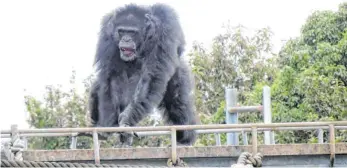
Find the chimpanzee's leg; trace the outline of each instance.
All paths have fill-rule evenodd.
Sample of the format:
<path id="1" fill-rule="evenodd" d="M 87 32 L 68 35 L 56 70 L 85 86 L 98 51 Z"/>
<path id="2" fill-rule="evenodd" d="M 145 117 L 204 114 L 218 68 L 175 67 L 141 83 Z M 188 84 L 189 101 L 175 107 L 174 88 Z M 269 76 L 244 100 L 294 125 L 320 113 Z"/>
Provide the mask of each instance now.
<path id="1" fill-rule="evenodd" d="M 183 65 L 178 68 L 176 72 L 172 78 L 169 82 L 167 88 L 163 101 L 161 105 L 164 109 L 164 116 L 168 122 L 174 125 L 196 125 L 196 118 L 194 112 L 194 104 L 192 90 L 192 80 L 188 68 Z M 196 138 L 196 132 L 193 130 L 177 130 L 177 141 L 179 145 L 194 145 Z"/>

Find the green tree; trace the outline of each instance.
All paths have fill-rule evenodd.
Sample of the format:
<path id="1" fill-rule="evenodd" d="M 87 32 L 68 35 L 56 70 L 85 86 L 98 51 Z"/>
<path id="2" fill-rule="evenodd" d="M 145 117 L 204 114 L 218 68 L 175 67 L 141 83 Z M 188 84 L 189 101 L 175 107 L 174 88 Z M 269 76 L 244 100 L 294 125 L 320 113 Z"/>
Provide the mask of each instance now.
<path id="1" fill-rule="evenodd" d="M 195 78 L 195 93 L 196 109 L 203 124 L 216 123 L 222 123 L 225 119 L 224 104 L 224 93 L 225 87 L 230 86 L 237 88 L 240 92 L 239 97 L 239 103 L 242 105 L 254 105 L 255 102 L 251 101 L 246 97 L 251 97 L 251 91 L 255 89 L 255 83 L 270 84 L 276 68 L 276 56 L 272 51 L 271 39 L 272 33 L 269 28 L 260 29 L 253 32 L 247 32 L 243 26 L 232 27 L 228 24 L 225 28 L 225 32 L 215 37 L 213 41 L 211 52 L 209 52 L 201 45 L 196 42 L 190 55 L 190 61 Z M 260 119 L 259 114 L 242 114 L 240 117 L 241 122 L 256 122 Z M 197 145 L 206 145 L 215 143 L 212 135 L 201 135 Z M 225 136 L 222 136 L 222 142 L 225 142 Z"/>
<path id="2" fill-rule="evenodd" d="M 88 126 L 87 99 L 87 95 L 91 82 L 92 76 L 88 77 L 84 82 L 85 89 L 82 94 L 78 93 L 76 86 L 75 79 L 75 74 L 74 70 L 70 80 L 70 84 L 72 85 L 72 89 L 65 92 L 61 85 L 54 86 L 50 85 L 46 86 L 44 95 L 42 101 L 30 95 L 25 95 L 25 102 L 26 108 L 29 113 L 29 118 L 28 122 L 31 127 L 38 128 L 53 128 L 76 127 L 84 127 Z M 29 148 L 40 149 L 66 149 L 70 147 L 71 137 L 34 137 L 29 139 Z M 81 137 L 77 146 L 79 148 L 91 148 L 91 139 L 86 137 Z"/>
<path id="3" fill-rule="evenodd" d="M 277 77 L 272 86 L 272 98 L 273 118 L 274 122 L 289 122 L 312 121 L 342 120 L 346 119 L 347 101 L 347 73 L 346 69 L 347 65 L 347 34 L 346 30 L 347 24 L 347 3 L 339 4 L 339 9 L 337 12 L 329 11 L 317 11 L 310 15 L 302 28 L 300 36 L 294 39 L 289 40 L 279 53 L 279 62 L 282 69 L 277 75 Z M 277 134 L 277 138 L 280 143 L 292 142 L 297 143 L 306 143 L 307 141 L 316 142 L 316 130 L 312 131 L 289 131 Z"/>

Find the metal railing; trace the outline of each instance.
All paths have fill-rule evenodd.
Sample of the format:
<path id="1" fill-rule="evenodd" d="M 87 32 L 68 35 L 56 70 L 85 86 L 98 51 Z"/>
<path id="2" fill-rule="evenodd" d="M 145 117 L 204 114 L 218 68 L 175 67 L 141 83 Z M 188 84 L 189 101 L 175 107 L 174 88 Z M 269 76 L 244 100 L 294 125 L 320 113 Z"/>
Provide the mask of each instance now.
<path id="1" fill-rule="evenodd" d="M 264 85 L 262 95 L 262 105 L 254 106 L 239 106 L 237 102 L 238 102 L 238 90 L 235 88 L 225 88 L 226 114 L 226 118 L 225 120 L 227 124 L 238 124 L 238 114 L 246 112 L 261 112 L 263 115 L 263 121 L 267 124 L 272 123 L 271 99 L 270 87 Z M 264 133 L 264 144 L 275 144 L 275 136 L 273 131 L 266 130 Z M 227 145 L 239 145 L 238 136 L 238 132 L 232 133 L 227 133 Z M 317 128 L 318 133 L 317 137 L 319 143 L 323 143 L 323 133 L 324 133 L 323 129 Z M 248 143 L 247 136 L 247 132 L 241 132 L 243 138 L 243 144 L 247 145 Z M 216 137 L 216 141 L 220 141 L 220 136 L 219 133 Z M 220 142 L 216 143 L 220 145 Z"/>
<path id="2" fill-rule="evenodd" d="M 226 112 L 226 116 L 225 120 L 227 124 L 237 124 L 238 122 L 238 115 L 239 113 L 248 112 L 262 112 L 263 116 L 264 123 L 268 124 L 272 123 L 271 100 L 270 87 L 268 86 L 264 86 L 263 89 L 262 105 L 254 106 L 239 106 L 237 102 L 238 102 L 238 90 L 235 88 L 226 88 L 225 91 Z M 239 140 L 238 133 L 234 132 L 236 133 L 228 133 L 227 136 L 227 144 L 230 145 L 238 145 L 239 143 L 238 138 Z M 271 131 L 266 130 L 265 132 L 264 130 L 264 143 L 267 144 L 275 144 L 274 135 L 275 134 Z M 245 132 L 241 132 L 242 134 L 243 140 L 243 144 L 247 145 L 248 143 L 247 137 L 247 133 Z M 220 136 L 218 133 L 216 141 L 220 141 Z"/>
<path id="3" fill-rule="evenodd" d="M 328 129 L 329 134 L 330 150 L 331 159 L 334 159 L 335 155 L 335 129 L 347 129 L 347 121 L 335 121 L 333 122 L 306 122 L 284 123 L 276 123 L 266 124 L 262 123 L 250 124 L 223 124 L 201 125 L 158 126 L 156 127 L 115 127 L 69 128 L 58 128 L 36 129 L 18 129 L 16 125 L 12 125 L 11 130 L 2 130 L 1 132 L 2 138 L 4 134 L 5 135 L 13 137 L 24 136 L 50 136 L 65 136 L 74 135 L 77 133 L 93 132 L 93 139 L 94 149 L 95 163 L 100 163 L 100 159 L 98 137 L 98 132 L 124 132 L 131 131 L 138 132 L 138 134 L 143 136 L 152 135 L 160 135 L 171 134 L 171 158 L 173 163 L 176 163 L 177 157 L 176 130 L 197 130 L 198 133 L 234 132 L 238 132 L 243 131 L 247 132 L 251 131 L 252 139 L 252 152 L 257 154 L 258 145 L 257 132 L 260 131 L 291 130 L 325 129 Z"/>

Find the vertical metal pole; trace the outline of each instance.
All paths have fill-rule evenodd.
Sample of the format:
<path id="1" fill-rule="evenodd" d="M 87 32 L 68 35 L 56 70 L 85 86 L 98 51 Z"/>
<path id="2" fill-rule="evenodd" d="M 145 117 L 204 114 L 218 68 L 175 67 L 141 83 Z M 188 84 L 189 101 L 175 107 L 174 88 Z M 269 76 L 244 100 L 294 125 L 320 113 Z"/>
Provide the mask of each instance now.
<path id="1" fill-rule="evenodd" d="M 11 133 L 10 137 L 11 135 L 10 145 L 9 147 L 11 148 L 16 140 L 20 138 L 19 136 L 18 129 L 18 125 L 11 125 Z M 10 153 L 11 154 L 6 154 L 5 152 L 5 154 L 8 158 L 8 159 L 13 161 L 14 159 L 15 161 L 16 157 L 15 152 L 14 154 L 11 150 Z"/>
<path id="2" fill-rule="evenodd" d="M 77 136 L 72 136 L 71 142 L 70 149 L 76 149 L 77 143 Z"/>
<path id="3" fill-rule="evenodd" d="M 27 150 L 28 148 L 28 142 L 27 137 L 23 137 L 24 145 L 24 149 Z"/>
<path id="4" fill-rule="evenodd" d="M 263 89 L 263 108 L 264 122 L 265 124 L 269 124 L 272 123 L 271 105 L 271 100 L 270 87 L 268 86 L 264 86 Z M 275 144 L 274 143 L 274 136 L 273 131 L 264 131 L 264 141 L 265 145 Z"/>
<path id="5" fill-rule="evenodd" d="M 172 128 L 171 131 L 171 158 L 173 165 L 177 164 L 177 153 L 176 149 L 177 151 L 176 134 L 176 129 Z"/>
<path id="6" fill-rule="evenodd" d="M 247 132 L 243 131 L 242 130 L 243 144 L 244 145 L 248 145 L 248 141 Z"/>
<path id="7" fill-rule="evenodd" d="M 322 144 L 323 142 L 324 144 L 323 137 L 323 133 L 324 133 L 323 129 L 319 128 L 321 129 L 318 129 L 318 143 Z"/>
<path id="8" fill-rule="evenodd" d="M 335 148 L 335 129 L 333 124 L 330 124 L 329 127 L 329 132 L 330 138 L 329 136 L 330 146 L 330 167 L 333 167 L 334 166 L 335 158 L 336 149 Z"/>
<path id="9" fill-rule="evenodd" d="M 232 89 L 228 88 L 227 87 L 225 92 L 226 104 L 226 109 L 225 107 L 226 115 L 226 124 L 237 124 L 238 122 L 238 113 L 229 113 L 228 109 L 229 110 L 232 107 L 236 106 L 237 102 L 237 95 L 238 97 L 237 89 L 233 88 Z M 238 133 L 236 132 L 232 132 L 234 133 L 227 133 L 227 145 L 237 145 L 239 144 L 238 139 Z"/>
<path id="10" fill-rule="evenodd" d="M 94 130 L 93 133 L 93 140 L 94 150 L 94 154 L 95 164 L 100 164 L 100 160 L 99 147 L 98 138 L 98 134 L 96 130 Z"/>
<path id="11" fill-rule="evenodd" d="M 11 144 L 12 144 L 19 138 L 18 129 L 18 125 L 11 125 Z"/>
<path id="12" fill-rule="evenodd" d="M 252 149 L 253 155 L 257 154 L 258 153 L 257 148 L 258 146 L 257 141 L 258 143 L 257 138 L 257 127 L 252 127 Z"/>
<path id="13" fill-rule="evenodd" d="M 220 134 L 219 133 L 215 133 L 214 136 L 215 136 L 216 146 L 221 146 L 221 141 Z"/>

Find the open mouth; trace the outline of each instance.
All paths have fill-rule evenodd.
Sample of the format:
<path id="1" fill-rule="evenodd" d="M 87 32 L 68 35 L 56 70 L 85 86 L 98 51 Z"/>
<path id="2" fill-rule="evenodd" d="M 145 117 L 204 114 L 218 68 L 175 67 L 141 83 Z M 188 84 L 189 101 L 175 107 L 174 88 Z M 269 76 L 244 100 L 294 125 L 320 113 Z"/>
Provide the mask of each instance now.
<path id="1" fill-rule="evenodd" d="M 123 53 L 127 56 L 130 56 L 135 53 L 135 49 L 131 48 L 122 47 L 120 48 Z"/>

